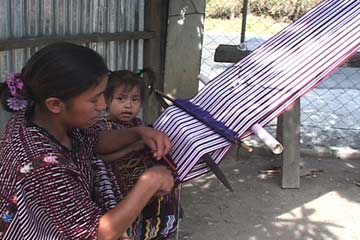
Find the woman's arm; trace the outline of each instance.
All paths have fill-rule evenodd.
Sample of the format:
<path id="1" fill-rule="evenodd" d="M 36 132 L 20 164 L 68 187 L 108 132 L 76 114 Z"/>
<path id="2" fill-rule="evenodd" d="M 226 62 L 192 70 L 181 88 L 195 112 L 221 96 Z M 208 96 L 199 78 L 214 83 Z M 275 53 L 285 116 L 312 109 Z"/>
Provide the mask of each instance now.
<path id="1" fill-rule="evenodd" d="M 100 154 L 109 154 L 121 149 L 130 144 L 141 139 L 140 135 L 136 129 L 137 128 L 126 128 L 122 129 L 116 130 L 103 131 L 99 132 L 99 136 L 98 141 L 96 147 L 96 152 Z"/>
<path id="2" fill-rule="evenodd" d="M 136 218 L 150 199 L 155 195 L 163 195 L 170 192 L 174 183 L 173 178 L 169 170 L 168 170 L 163 166 L 155 166 L 143 173 L 134 187 L 118 205 L 100 218 L 98 234 L 100 240 L 117 239 L 121 236 Z"/>
<path id="3" fill-rule="evenodd" d="M 142 141 L 138 141 L 123 148 L 113 153 L 101 155 L 101 158 L 107 163 L 109 163 L 113 161 L 118 160 L 122 158 L 130 153 L 142 150 L 145 148 L 144 144 Z"/>
<path id="4" fill-rule="evenodd" d="M 117 130 L 103 131 L 99 133 L 99 138 L 98 142 L 96 146 L 96 152 L 103 155 L 113 153 L 138 140 L 141 140 L 153 151 L 155 159 L 159 159 L 164 156 L 170 151 L 171 147 L 171 143 L 167 135 L 161 132 L 151 128 L 141 126 L 141 127 L 128 128 Z"/>

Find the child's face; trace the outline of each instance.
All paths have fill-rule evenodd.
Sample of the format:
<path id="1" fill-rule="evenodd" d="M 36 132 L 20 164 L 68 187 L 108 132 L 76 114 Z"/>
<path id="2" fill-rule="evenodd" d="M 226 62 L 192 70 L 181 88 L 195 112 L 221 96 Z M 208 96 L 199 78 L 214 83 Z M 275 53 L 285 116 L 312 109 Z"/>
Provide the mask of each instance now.
<path id="1" fill-rule="evenodd" d="M 116 88 L 114 92 L 112 101 L 108 107 L 110 118 L 122 122 L 129 122 L 136 117 L 139 113 L 141 109 L 142 104 L 141 99 L 141 95 L 139 87 L 130 88 L 123 85 L 117 88 Z"/>

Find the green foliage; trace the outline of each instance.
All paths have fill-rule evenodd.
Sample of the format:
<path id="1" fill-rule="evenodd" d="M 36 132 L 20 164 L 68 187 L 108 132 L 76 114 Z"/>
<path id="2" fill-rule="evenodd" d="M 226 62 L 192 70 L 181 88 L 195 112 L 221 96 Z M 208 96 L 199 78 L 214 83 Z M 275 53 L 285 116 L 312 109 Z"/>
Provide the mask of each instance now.
<path id="1" fill-rule="evenodd" d="M 262 15 L 269 16 L 276 20 L 287 21 L 293 21 L 297 19 L 312 8 L 318 4 L 322 0 L 290 0 L 292 1 L 286 0 L 250 0 L 250 8 L 252 13 L 256 15 Z"/>
<path id="2" fill-rule="evenodd" d="M 302 15 L 318 4 L 322 0 L 249 0 L 249 8 L 248 13 L 260 16 L 271 16 L 274 20 L 289 21 L 293 21 L 297 19 Z M 207 17 L 216 18 L 226 18 L 231 19 L 240 16 L 242 12 L 243 4 L 243 0 L 207 0 L 206 11 Z"/>
<path id="3" fill-rule="evenodd" d="M 206 14 L 208 17 L 215 18 L 226 18 L 230 19 L 238 16 L 241 15 L 242 7 L 242 1 L 236 0 L 207 0 L 206 7 Z"/>

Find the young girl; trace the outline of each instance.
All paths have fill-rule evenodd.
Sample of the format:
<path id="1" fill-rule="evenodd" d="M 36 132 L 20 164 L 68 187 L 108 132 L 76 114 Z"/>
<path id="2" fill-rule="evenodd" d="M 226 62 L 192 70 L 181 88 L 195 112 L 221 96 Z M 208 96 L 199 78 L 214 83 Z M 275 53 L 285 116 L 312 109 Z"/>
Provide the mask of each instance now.
<path id="1" fill-rule="evenodd" d="M 108 116 L 104 118 L 96 125 L 98 129 L 105 130 L 131 128 L 146 125 L 138 116 L 146 93 L 146 85 L 143 78 L 139 75 L 127 70 L 112 72 L 109 76 L 109 80 L 107 88 L 105 92 L 105 98 L 108 103 Z M 109 174 L 113 184 L 115 201 L 121 201 L 131 190 L 142 173 L 147 169 L 162 163 L 166 165 L 164 162 L 156 161 L 149 155 L 143 143 L 140 141 L 135 144 L 124 148 L 120 151 L 110 154 L 101 156 L 106 163 Z M 129 229 L 128 232 L 130 239 L 142 240 L 155 239 L 165 239 L 175 233 L 178 217 L 178 190 L 175 188 L 170 194 L 152 199 Z M 152 72 L 149 70 L 144 71 L 150 78 Z"/>
<path id="2" fill-rule="evenodd" d="M 94 197 L 96 193 L 92 179 L 91 159 L 94 158 L 94 152 L 107 155 L 141 139 L 151 149 L 156 159 L 160 159 L 168 153 L 171 147 L 170 141 L 165 134 L 146 127 L 127 128 L 99 133 L 87 128 L 99 120 L 100 114 L 106 107 L 103 94 L 107 85 L 108 71 L 103 59 L 91 49 L 70 43 L 56 43 L 43 48 L 31 57 L 20 74 L 10 75 L 1 86 L 3 108 L 15 113 L 10 119 L 0 140 L 0 239 L 50 239 L 119 239 L 140 213 L 144 206 L 155 196 L 161 196 L 171 192 L 173 185 L 173 178 L 170 171 L 165 166 L 155 166 L 146 170 L 128 194 L 111 211 L 105 212 L 96 203 Z"/>

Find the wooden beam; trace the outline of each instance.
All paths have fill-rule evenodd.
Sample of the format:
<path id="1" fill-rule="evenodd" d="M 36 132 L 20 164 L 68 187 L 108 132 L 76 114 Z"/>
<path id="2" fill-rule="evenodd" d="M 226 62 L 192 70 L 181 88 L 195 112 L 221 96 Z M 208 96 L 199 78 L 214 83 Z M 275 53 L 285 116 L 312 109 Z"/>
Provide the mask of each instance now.
<path id="1" fill-rule="evenodd" d="M 155 80 L 154 87 L 162 92 L 164 88 L 164 74 L 165 52 L 166 35 L 167 23 L 167 14 L 169 1 L 165 0 L 145 0 L 145 18 L 144 22 L 145 26 L 145 31 L 155 32 L 155 37 L 144 41 L 144 67 L 150 67 L 155 73 Z M 147 123 L 151 123 L 159 116 L 160 112 L 160 106 L 157 100 L 153 94 L 143 103 L 143 117 Z"/>
<path id="2" fill-rule="evenodd" d="M 67 41 L 65 42 L 84 43 L 94 42 L 111 41 L 120 41 L 142 39 L 151 39 L 155 38 L 155 32 L 147 31 L 143 31 L 141 32 L 129 32 L 107 33 L 103 33 L 85 34 L 75 35 L 53 36 L 39 37 L 15 39 L 0 40 L 0 51 L 10 50 L 15 49 L 24 48 L 28 48 L 40 46 L 44 46 L 53 43 L 58 42 L 62 42 Z"/>
<path id="3" fill-rule="evenodd" d="M 218 46 L 215 51 L 214 60 L 216 62 L 222 62 L 235 63 L 239 61 L 251 53 L 253 51 L 247 50 L 241 50 L 239 47 L 239 45 L 228 45 L 222 44 Z"/>
<path id="4" fill-rule="evenodd" d="M 247 50 L 243 50 L 239 48 L 239 45 L 231 45 L 221 44 L 216 48 L 214 58 L 215 63 L 216 62 L 222 62 L 235 63 L 239 61 L 244 58 L 252 52 L 253 51 Z M 343 67 L 347 67 L 360 68 L 360 54 L 359 52 L 356 54 L 350 59 L 348 61 Z"/>

